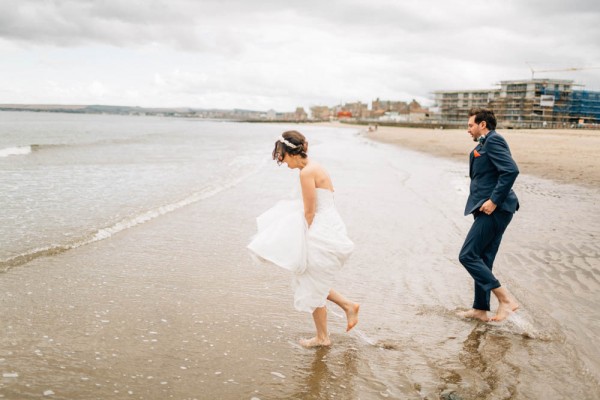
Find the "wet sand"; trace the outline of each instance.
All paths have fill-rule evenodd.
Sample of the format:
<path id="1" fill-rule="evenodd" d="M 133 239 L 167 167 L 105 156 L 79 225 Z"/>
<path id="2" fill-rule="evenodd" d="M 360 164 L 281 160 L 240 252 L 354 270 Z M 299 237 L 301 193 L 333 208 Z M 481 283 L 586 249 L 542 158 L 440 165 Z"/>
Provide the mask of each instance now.
<path id="1" fill-rule="evenodd" d="M 528 174 L 565 183 L 574 183 L 591 187 L 600 187 L 600 130 L 556 129 L 542 129 L 528 130 L 522 129 L 506 130 L 497 130 L 507 139 L 512 153 L 519 166 L 521 173 Z M 445 130 L 437 129 L 389 127 L 381 126 L 375 131 L 367 132 L 365 127 L 355 126 L 359 129 L 363 129 L 369 138 L 382 142 L 396 144 L 407 148 L 441 157 L 446 157 L 463 162 L 475 145 L 465 128 L 460 130 L 450 129 Z M 331 126 L 349 126 L 345 124 L 331 124 Z"/>
<path id="2" fill-rule="evenodd" d="M 458 251 L 472 220 L 461 215 L 468 188 L 465 164 L 381 144 L 349 131 L 346 136 L 325 143 L 313 135 L 310 153 L 328 167 L 336 187 L 336 203 L 357 247 L 334 288 L 361 304 L 360 324 L 347 335 L 341 312 L 331 304 L 329 321 L 333 347 L 308 350 L 298 346 L 298 340 L 314 334 L 311 315 L 293 310 L 289 273 L 281 269 L 255 266 L 244 248 L 255 231 L 255 217 L 296 188 L 298 173 L 270 164 L 229 189 L 103 240 L 52 257 L 42 258 L 0 274 L 0 373 L 0 397 L 8 399 L 103 399 L 107 398 L 176 399 L 324 399 L 475 399 L 596 399 L 600 390 L 600 354 L 596 342 L 600 324 L 598 304 L 600 290 L 598 190 L 521 176 L 515 187 L 523 205 L 506 234 L 496 265 L 498 277 L 518 299 L 522 309 L 503 324 L 490 324 L 462 320 L 454 314 L 471 304 L 472 282 L 457 260 Z"/>

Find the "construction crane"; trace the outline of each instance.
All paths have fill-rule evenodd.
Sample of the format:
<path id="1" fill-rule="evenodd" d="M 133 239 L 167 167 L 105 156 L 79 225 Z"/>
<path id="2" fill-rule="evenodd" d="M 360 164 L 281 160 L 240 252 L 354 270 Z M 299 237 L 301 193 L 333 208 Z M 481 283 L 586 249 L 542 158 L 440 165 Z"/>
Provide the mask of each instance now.
<path id="1" fill-rule="evenodd" d="M 583 70 L 600 69 L 600 67 L 574 67 L 559 69 L 536 70 L 529 64 L 529 63 L 525 62 L 529 67 L 531 71 L 532 77 L 532 81 L 534 78 L 534 76 L 536 72 L 540 73 L 551 72 L 559 72 L 576 71 Z"/>

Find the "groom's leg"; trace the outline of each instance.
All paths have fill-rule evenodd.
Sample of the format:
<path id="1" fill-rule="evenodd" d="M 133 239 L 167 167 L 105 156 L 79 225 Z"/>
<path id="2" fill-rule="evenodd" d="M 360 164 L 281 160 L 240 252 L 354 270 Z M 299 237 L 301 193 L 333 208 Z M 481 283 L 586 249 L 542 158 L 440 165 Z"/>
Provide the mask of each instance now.
<path id="1" fill-rule="evenodd" d="M 495 288 L 500 287 L 500 284 L 482 258 L 486 249 L 496 241 L 496 229 L 497 223 L 492 215 L 480 213 L 476 216 L 473 224 L 466 238 L 459 255 L 459 260 L 473 278 L 475 282 L 475 292 L 473 308 L 480 310 L 484 310 L 489 311 L 489 292 Z"/>
<path id="2" fill-rule="evenodd" d="M 493 268 L 493 264 L 501 242 L 502 234 L 498 234 L 500 235 L 496 235 L 489 245 L 485 248 L 481 257 L 483 262 L 491 272 Z M 479 286 L 477 282 L 474 282 L 474 308 L 482 309 L 490 311 L 490 300 L 491 290 L 485 290 Z"/>
<path id="3" fill-rule="evenodd" d="M 504 232 L 512 219 L 513 214 L 502 211 L 495 211 L 492 215 L 495 222 L 495 235 L 493 239 L 483 251 L 481 258 L 491 272 L 493 268 L 493 264 L 499 249 Z M 474 304 L 486 307 L 481 309 L 489 310 L 490 306 L 490 291 L 485 291 L 475 282 L 475 296 Z"/>
<path id="4" fill-rule="evenodd" d="M 481 288 L 475 280 L 474 285 L 474 295 L 473 308 L 481 310 L 490 311 L 490 295 L 491 291 L 489 290 L 487 291 Z"/>
<path id="5" fill-rule="evenodd" d="M 492 215 L 495 222 L 495 235 L 493 239 L 490 243 L 484 250 L 482 254 L 482 259 L 491 271 L 492 270 L 495 259 L 498 252 L 503 235 L 508 225 L 512 219 L 513 215 L 514 214 L 503 211 L 497 210 Z"/>

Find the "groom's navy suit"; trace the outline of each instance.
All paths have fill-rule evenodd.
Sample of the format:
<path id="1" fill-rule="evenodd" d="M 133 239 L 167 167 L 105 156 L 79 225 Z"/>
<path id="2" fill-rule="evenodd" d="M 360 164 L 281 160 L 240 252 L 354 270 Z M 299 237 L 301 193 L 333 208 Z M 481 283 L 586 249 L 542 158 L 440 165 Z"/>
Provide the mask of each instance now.
<path id="1" fill-rule="evenodd" d="M 492 272 L 493 263 L 500 245 L 503 233 L 510 222 L 514 213 L 519 209 L 519 203 L 517 197 L 512 188 L 519 171 L 517 166 L 512 157 L 507 143 L 503 137 L 494 131 L 489 131 L 484 139 L 470 154 L 470 192 L 465 209 L 465 215 L 474 214 L 474 222 L 460 251 L 459 260 L 475 280 L 475 292 L 473 308 L 490 311 L 490 291 L 501 286 L 499 282 L 494 276 Z M 479 211 L 484 202 L 491 200 L 498 207 L 489 215 Z"/>

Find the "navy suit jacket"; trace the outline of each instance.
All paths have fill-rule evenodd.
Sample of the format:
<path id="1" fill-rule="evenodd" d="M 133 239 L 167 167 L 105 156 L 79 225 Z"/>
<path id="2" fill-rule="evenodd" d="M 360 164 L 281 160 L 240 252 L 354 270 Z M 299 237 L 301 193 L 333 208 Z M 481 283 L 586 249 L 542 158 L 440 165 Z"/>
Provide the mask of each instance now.
<path id="1" fill-rule="evenodd" d="M 494 131 L 489 131 L 483 144 L 478 144 L 470 154 L 470 192 L 465 209 L 465 216 L 478 210 L 484 202 L 490 199 L 497 205 L 497 209 L 513 213 L 519 209 L 518 199 L 512 188 L 519 172 L 518 168 L 512 156 L 506 140 L 499 134 Z M 480 155 L 475 157 L 475 151 Z"/>

